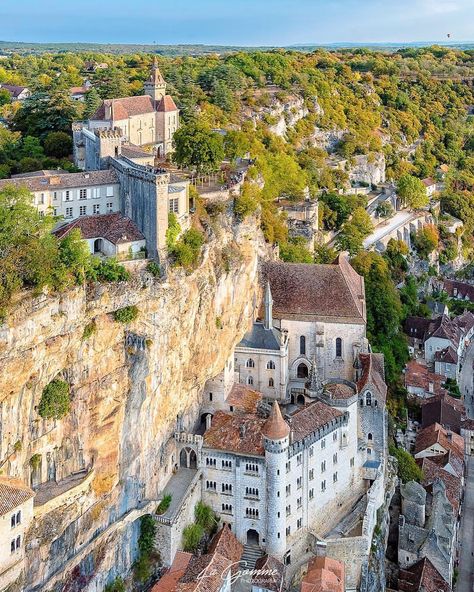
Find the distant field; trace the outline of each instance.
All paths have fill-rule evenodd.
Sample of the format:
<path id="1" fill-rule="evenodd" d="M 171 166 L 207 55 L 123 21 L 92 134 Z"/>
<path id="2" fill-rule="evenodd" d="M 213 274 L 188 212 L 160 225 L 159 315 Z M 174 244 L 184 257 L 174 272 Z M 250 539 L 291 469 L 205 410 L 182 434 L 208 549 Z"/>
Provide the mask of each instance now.
<path id="1" fill-rule="evenodd" d="M 14 53 L 78 52 L 128 54 L 133 53 L 154 53 L 167 56 L 199 55 L 213 53 L 229 53 L 237 51 L 249 51 L 277 49 L 277 47 L 256 47 L 234 46 L 202 45 L 164 45 L 142 44 L 110 44 L 88 43 L 33 43 L 0 41 L 0 53 Z M 318 48 L 337 50 L 355 48 L 366 48 L 389 52 L 404 48 L 416 48 L 437 45 L 464 50 L 474 50 L 474 42 L 464 42 L 452 43 L 432 41 L 424 42 L 402 43 L 346 43 L 342 42 L 329 44 L 304 44 L 290 46 L 283 48 L 298 51 L 312 51 Z"/>

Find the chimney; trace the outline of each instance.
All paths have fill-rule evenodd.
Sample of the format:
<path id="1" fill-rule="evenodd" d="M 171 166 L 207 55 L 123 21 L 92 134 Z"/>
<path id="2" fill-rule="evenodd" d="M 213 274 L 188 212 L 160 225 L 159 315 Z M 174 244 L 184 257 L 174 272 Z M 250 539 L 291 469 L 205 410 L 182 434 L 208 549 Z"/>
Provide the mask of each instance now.
<path id="1" fill-rule="evenodd" d="M 452 439 L 452 432 L 450 431 L 448 431 L 446 435 L 447 435 L 448 442 L 449 440 L 451 443 Z"/>
<path id="2" fill-rule="evenodd" d="M 265 330 L 271 330 L 273 327 L 273 322 L 272 313 L 273 301 L 269 281 L 267 281 L 265 292 L 264 305 L 265 306 L 264 325 Z"/>
<path id="3" fill-rule="evenodd" d="M 246 433 L 246 427 L 243 423 L 239 428 L 240 437 L 243 439 L 245 437 Z"/>
<path id="4" fill-rule="evenodd" d="M 324 541 L 317 541 L 316 546 L 316 556 L 319 557 L 326 557 L 327 549 L 327 543 Z"/>

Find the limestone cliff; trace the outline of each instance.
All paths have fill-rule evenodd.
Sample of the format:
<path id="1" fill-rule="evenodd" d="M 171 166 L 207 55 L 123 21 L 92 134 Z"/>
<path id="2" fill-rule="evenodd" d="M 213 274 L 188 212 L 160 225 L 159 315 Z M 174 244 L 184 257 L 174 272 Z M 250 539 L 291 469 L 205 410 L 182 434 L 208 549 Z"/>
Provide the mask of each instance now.
<path id="1" fill-rule="evenodd" d="M 4 473 L 39 483 L 54 479 L 60 484 L 43 490 L 36 500 L 35 521 L 28 535 L 26 577 L 15 590 L 101 590 L 109 572 L 121 573 L 130 567 L 136 533 L 133 523 L 139 509 L 150 500 L 156 500 L 170 475 L 167 445 L 178 424 L 185 429 L 192 426 L 198 417 L 201 390 L 206 380 L 218 373 L 251 320 L 257 295 L 258 258 L 265 248 L 255 221 L 233 226 L 221 219 L 216 233 L 204 249 L 202 266 L 189 276 L 181 270 L 173 270 L 161 281 L 142 270 L 129 282 L 80 288 L 58 296 L 43 296 L 23 300 L 0 329 L 0 461 Z M 72 411 L 64 420 L 42 420 L 36 411 L 44 386 L 58 376 L 71 384 Z M 114 320 L 112 312 L 130 304 L 139 307 L 139 318 L 126 326 Z"/>

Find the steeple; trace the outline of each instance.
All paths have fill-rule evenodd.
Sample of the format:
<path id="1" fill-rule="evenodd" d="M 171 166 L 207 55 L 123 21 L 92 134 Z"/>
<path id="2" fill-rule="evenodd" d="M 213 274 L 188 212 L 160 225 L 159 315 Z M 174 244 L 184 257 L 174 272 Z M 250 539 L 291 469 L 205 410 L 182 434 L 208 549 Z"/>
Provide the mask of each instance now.
<path id="1" fill-rule="evenodd" d="M 272 309 L 273 305 L 273 301 L 270 287 L 270 283 L 267 281 L 265 292 L 264 303 L 265 308 L 264 325 L 265 330 L 271 330 L 273 327 Z"/>
<path id="2" fill-rule="evenodd" d="M 270 415 L 263 427 L 262 432 L 263 436 L 270 440 L 281 440 L 287 438 L 290 432 L 290 428 L 283 418 L 278 402 L 274 401 Z"/>
<path id="3" fill-rule="evenodd" d="M 157 61 L 155 56 L 153 65 L 151 69 L 150 74 L 147 80 L 144 85 L 144 94 L 151 96 L 154 101 L 160 101 L 166 94 L 166 83 L 158 67 Z"/>

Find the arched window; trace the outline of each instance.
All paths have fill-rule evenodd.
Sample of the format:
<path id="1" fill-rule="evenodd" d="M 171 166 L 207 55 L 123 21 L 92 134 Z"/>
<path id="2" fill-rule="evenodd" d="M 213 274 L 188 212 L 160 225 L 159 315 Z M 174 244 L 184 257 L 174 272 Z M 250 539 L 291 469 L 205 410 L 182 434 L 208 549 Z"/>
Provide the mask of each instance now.
<path id="1" fill-rule="evenodd" d="M 342 357 L 342 339 L 338 337 L 337 339 L 336 337 L 336 357 Z"/>
<path id="2" fill-rule="evenodd" d="M 254 383 L 253 378 L 252 376 L 248 376 L 247 379 L 247 384 L 249 385 L 253 385 Z"/>
<path id="3" fill-rule="evenodd" d="M 305 355 L 306 353 L 306 337 L 304 336 L 300 336 L 300 355 Z"/>
<path id="4" fill-rule="evenodd" d="M 372 396 L 370 392 L 367 392 L 366 395 L 366 404 L 367 406 L 371 406 L 372 404 Z"/>
<path id="5" fill-rule="evenodd" d="M 373 436 L 372 433 L 368 433 L 368 440 L 371 441 L 373 440 Z"/>
<path id="6" fill-rule="evenodd" d="M 274 379 L 272 378 L 270 378 L 268 384 L 269 387 L 274 387 Z"/>
<path id="7" fill-rule="evenodd" d="M 254 368 L 255 366 L 254 360 L 250 358 L 249 358 L 246 363 L 246 367 L 250 368 Z"/>
<path id="8" fill-rule="evenodd" d="M 271 369 L 274 370 L 275 368 L 275 362 L 272 360 L 271 360 L 267 362 L 267 369 Z"/>
<path id="9" fill-rule="evenodd" d="M 305 364 L 304 363 L 300 363 L 297 369 L 297 378 L 308 378 L 309 373 L 308 372 L 308 366 Z"/>

